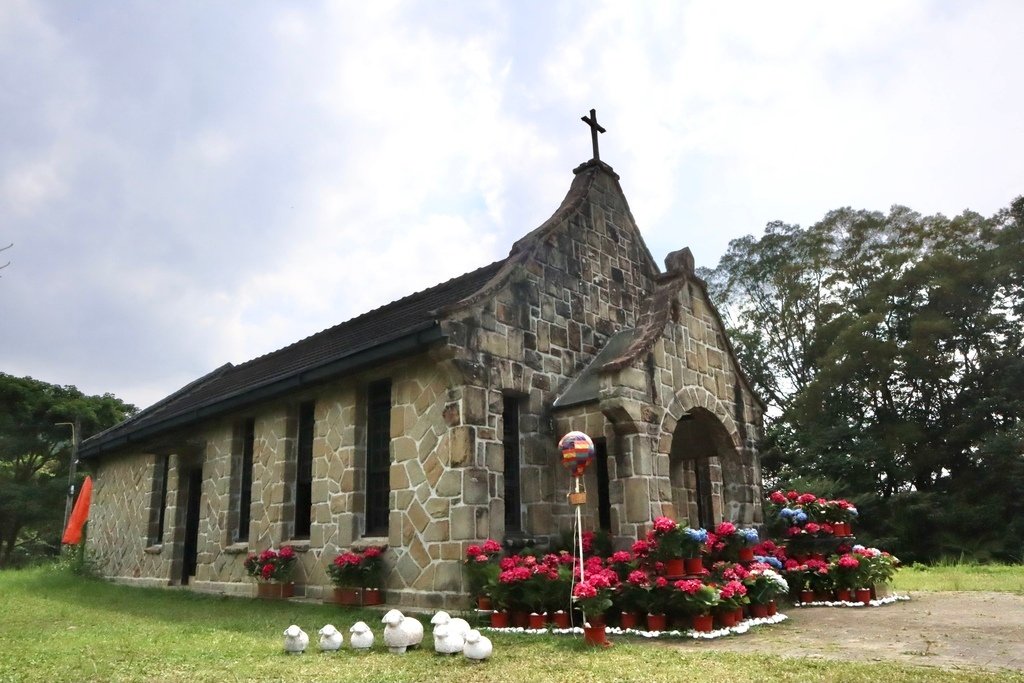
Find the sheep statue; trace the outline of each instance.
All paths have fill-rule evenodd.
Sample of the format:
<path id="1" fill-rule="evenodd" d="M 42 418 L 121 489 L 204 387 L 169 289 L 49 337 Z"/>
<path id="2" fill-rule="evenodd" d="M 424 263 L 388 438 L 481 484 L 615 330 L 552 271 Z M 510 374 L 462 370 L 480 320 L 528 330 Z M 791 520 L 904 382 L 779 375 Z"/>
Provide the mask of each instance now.
<path id="1" fill-rule="evenodd" d="M 381 622 L 385 624 L 383 636 L 384 643 L 392 653 L 399 654 L 405 653 L 407 648 L 419 646 L 422 641 L 424 633 L 423 625 L 416 618 L 404 616 L 399 610 L 393 609 L 384 615 Z"/>
<path id="2" fill-rule="evenodd" d="M 367 650 L 372 647 L 374 640 L 374 635 L 369 626 L 364 621 L 357 621 L 350 629 L 350 644 L 353 649 L 360 650 Z"/>
<path id="3" fill-rule="evenodd" d="M 437 612 L 431 619 L 431 623 L 436 626 L 444 624 L 448 626 L 449 635 L 456 634 L 463 636 L 472 628 L 466 620 L 457 617 L 453 618 L 447 612 L 442 610 Z"/>
<path id="4" fill-rule="evenodd" d="M 319 635 L 319 646 L 322 652 L 334 652 L 339 650 L 343 643 L 343 634 L 336 629 L 332 624 L 327 624 L 318 631 Z"/>
<path id="5" fill-rule="evenodd" d="M 302 654 L 306 649 L 309 642 L 309 636 L 297 625 L 292 624 L 283 632 L 284 638 L 284 648 L 287 653 L 292 654 Z"/>
<path id="6" fill-rule="evenodd" d="M 449 624 L 440 624 L 434 627 L 433 633 L 434 647 L 436 653 L 446 655 L 462 653 L 465 642 L 463 634 L 453 630 Z"/>
<path id="7" fill-rule="evenodd" d="M 481 635 L 478 630 L 472 629 L 465 636 L 465 642 L 463 650 L 464 656 L 469 660 L 475 662 L 480 662 L 490 657 L 492 653 L 493 649 L 491 641 L 486 637 Z"/>

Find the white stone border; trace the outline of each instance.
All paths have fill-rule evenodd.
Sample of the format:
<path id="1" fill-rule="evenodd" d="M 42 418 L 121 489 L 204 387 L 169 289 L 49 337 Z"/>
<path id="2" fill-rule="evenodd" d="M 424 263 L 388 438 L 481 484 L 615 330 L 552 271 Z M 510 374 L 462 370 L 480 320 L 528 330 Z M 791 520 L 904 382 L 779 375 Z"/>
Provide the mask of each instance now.
<path id="1" fill-rule="evenodd" d="M 685 630 L 651 631 L 630 628 L 624 629 L 617 627 L 606 627 L 606 633 L 610 635 L 623 635 L 638 636 L 649 639 L 656 638 L 689 638 L 695 640 L 708 640 L 733 635 L 739 635 L 747 632 L 751 627 L 776 624 L 789 619 L 784 613 L 778 613 L 770 617 L 746 619 L 734 627 L 718 629 L 706 632 L 691 629 Z M 484 627 L 480 630 L 502 633 L 537 635 L 551 634 L 556 635 L 583 635 L 583 630 L 580 626 L 566 629 L 531 629 L 519 627 L 498 628 Z"/>
<path id="2" fill-rule="evenodd" d="M 868 604 L 858 601 L 830 601 L 796 602 L 794 606 L 799 608 L 806 607 L 830 607 L 847 608 L 878 607 L 894 603 L 900 601 L 908 601 L 911 599 L 909 595 L 902 595 L 894 594 L 883 598 L 871 600 Z"/>

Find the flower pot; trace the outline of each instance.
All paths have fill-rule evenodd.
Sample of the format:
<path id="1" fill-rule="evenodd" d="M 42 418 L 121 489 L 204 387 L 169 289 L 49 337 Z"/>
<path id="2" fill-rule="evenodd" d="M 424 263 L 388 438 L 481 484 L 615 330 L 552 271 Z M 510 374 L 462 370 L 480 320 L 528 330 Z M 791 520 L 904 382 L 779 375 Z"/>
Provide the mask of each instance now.
<path id="1" fill-rule="evenodd" d="M 492 609 L 490 597 L 485 595 L 477 596 L 477 606 L 478 610 L 485 611 L 489 611 Z"/>
<path id="2" fill-rule="evenodd" d="M 701 557 L 694 558 L 684 558 L 684 571 L 686 575 L 699 575 L 703 573 L 703 561 Z"/>
<path id="3" fill-rule="evenodd" d="M 871 588 L 857 588 L 855 594 L 855 600 L 860 602 L 866 605 L 870 604 L 871 600 Z"/>
<path id="4" fill-rule="evenodd" d="M 529 626 L 529 612 L 522 610 L 511 610 L 510 615 L 510 622 L 513 627 L 526 628 Z"/>
<path id="5" fill-rule="evenodd" d="M 814 595 L 815 601 L 820 602 L 829 602 L 832 600 L 832 596 L 830 592 L 826 591 L 814 591 Z"/>
<path id="6" fill-rule="evenodd" d="M 529 614 L 528 619 L 528 628 L 533 629 L 544 629 L 546 624 L 547 617 L 547 613 L 539 613 L 534 612 Z"/>
<path id="7" fill-rule="evenodd" d="M 665 573 L 667 577 L 681 577 L 685 575 L 685 566 L 683 558 L 673 558 L 665 561 Z"/>
<path id="8" fill-rule="evenodd" d="M 852 600 L 851 590 L 847 588 L 841 588 L 836 590 L 836 594 L 837 600 L 844 602 L 851 602 Z"/>
<path id="9" fill-rule="evenodd" d="M 833 525 L 833 532 L 835 536 L 842 537 L 850 536 L 852 531 L 851 527 L 848 523 L 842 522 L 838 522 Z"/>
<path id="10" fill-rule="evenodd" d="M 736 625 L 742 622 L 744 618 L 744 611 L 742 607 L 741 607 L 734 610 L 733 615 L 733 625 Z"/>
<path id="11" fill-rule="evenodd" d="M 666 614 L 649 614 L 646 615 L 646 626 L 648 631 L 654 632 L 658 632 L 666 630 Z"/>
<path id="12" fill-rule="evenodd" d="M 767 613 L 769 617 L 774 616 L 777 612 L 777 604 L 775 600 L 771 600 L 767 605 Z"/>
<path id="13" fill-rule="evenodd" d="M 624 629 L 633 628 L 635 629 L 639 625 L 641 617 L 639 613 L 635 612 L 622 612 L 620 619 L 620 627 Z"/>
<path id="14" fill-rule="evenodd" d="M 805 603 L 815 602 L 814 601 L 815 596 L 813 591 L 807 590 L 802 590 L 799 594 L 799 598 L 800 602 Z"/>
<path id="15" fill-rule="evenodd" d="M 562 610 L 558 610 L 550 615 L 552 622 L 556 628 L 563 629 L 571 628 L 570 627 L 571 622 L 569 613 Z"/>
<path id="16" fill-rule="evenodd" d="M 379 605 L 384 603 L 383 595 L 383 590 L 376 588 L 366 588 L 362 590 L 362 605 Z"/>
<path id="17" fill-rule="evenodd" d="M 606 640 L 606 629 L 604 624 L 592 626 L 584 626 L 584 640 L 587 645 L 595 647 L 607 647 L 612 644 Z"/>
<path id="18" fill-rule="evenodd" d="M 730 628 L 734 626 L 738 623 L 735 610 L 729 609 L 723 609 L 715 613 L 714 620 L 720 628 Z"/>
<path id="19" fill-rule="evenodd" d="M 712 614 L 706 614 L 704 615 L 697 615 L 693 616 L 693 630 L 701 632 L 710 632 L 713 628 L 714 620 Z"/>
<path id="20" fill-rule="evenodd" d="M 752 562 L 754 559 L 754 553 L 753 548 L 749 547 L 741 547 L 738 552 L 738 556 L 739 562 Z"/>
<path id="21" fill-rule="evenodd" d="M 768 617 L 768 604 L 762 604 L 752 603 L 749 607 L 751 618 L 764 618 Z"/>
<path id="22" fill-rule="evenodd" d="M 509 613 L 502 611 L 493 611 L 490 615 L 490 624 L 492 628 L 507 628 L 509 625 Z"/>
<path id="23" fill-rule="evenodd" d="M 285 583 L 271 582 L 261 582 L 257 584 L 257 597 L 265 599 L 286 599 L 294 596 L 294 583 L 290 582 Z"/>
<path id="24" fill-rule="evenodd" d="M 357 588 L 345 587 L 336 587 L 334 590 L 334 602 L 340 605 L 349 606 L 361 605 L 361 590 Z"/>

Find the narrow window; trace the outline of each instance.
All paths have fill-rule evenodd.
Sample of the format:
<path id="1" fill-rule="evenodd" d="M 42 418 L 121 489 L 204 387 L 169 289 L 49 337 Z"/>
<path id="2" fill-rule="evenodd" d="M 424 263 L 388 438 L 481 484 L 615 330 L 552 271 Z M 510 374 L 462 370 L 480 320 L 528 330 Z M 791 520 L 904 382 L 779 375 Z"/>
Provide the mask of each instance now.
<path id="1" fill-rule="evenodd" d="M 388 536 L 388 525 L 390 482 L 391 380 L 382 380 L 369 385 L 367 392 L 366 470 L 366 524 L 365 535 L 370 536 Z"/>
<path id="2" fill-rule="evenodd" d="M 238 525 L 236 531 L 236 539 L 241 542 L 247 542 L 249 537 L 250 515 L 252 487 L 252 476 L 254 447 L 255 421 L 252 417 L 243 421 L 241 429 L 241 438 L 242 442 L 241 451 L 239 490 Z"/>
<path id="3" fill-rule="evenodd" d="M 169 455 L 159 455 L 155 464 L 153 479 L 150 531 L 148 545 L 156 545 L 161 544 L 164 535 L 166 514 L 169 461 Z"/>
<path id="4" fill-rule="evenodd" d="M 520 479 L 521 461 L 520 452 L 519 415 L 519 400 L 515 397 L 505 396 L 503 403 L 503 427 L 505 527 L 506 534 L 523 531 L 522 525 Z"/>
<path id="5" fill-rule="evenodd" d="M 701 527 L 711 529 L 715 524 L 712 491 L 711 473 L 708 458 L 693 460 L 695 471 L 695 495 L 697 503 L 698 522 Z"/>
<path id="6" fill-rule="evenodd" d="M 611 516 L 610 493 L 609 474 L 607 448 L 605 438 L 594 439 L 595 451 L 595 460 L 597 480 L 598 508 L 599 528 L 604 531 L 611 532 Z"/>
<path id="7" fill-rule="evenodd" d="M 743 395 L 740 383 L 738 381 L 734 383 L 734 417 L 737 428 L 742 435 L 743 432 L 743 427 L 745 420 L 745 415 Z"/>
<path id="8" fill-rule="evenodd" d="M 295 523 L 294 538 L 309 538 L 311 525 L 313 449 L 315 402 L 307 402 L 299 405 L 297 446 L 296 455 L 295 510 Z"/>

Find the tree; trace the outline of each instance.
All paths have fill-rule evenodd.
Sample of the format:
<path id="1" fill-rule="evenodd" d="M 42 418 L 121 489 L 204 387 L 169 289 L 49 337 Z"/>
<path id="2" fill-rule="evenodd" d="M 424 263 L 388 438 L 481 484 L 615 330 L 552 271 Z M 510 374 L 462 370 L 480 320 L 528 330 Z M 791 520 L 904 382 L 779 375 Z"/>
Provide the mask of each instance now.
<path id="1" fill-rule="evenodd" d="M 78 422 L 83 438 L 112 426 L 135 412 L 136 408 L 111 395 L 87 396 L 73 386 L 53 385 L 26 377 L 18 378 L 0 372 L 0 567 L 12 565 L 18 558 L 38 554 L 46 548 L 53 549 L 59 546 L 71 452 L 71 429 L 54 424 L 60 422 Z"/>
<path id="2" fill-rule="evenodd" d="M 769 225 L 764 237 L 736 240 L 708 280 L 724 309 L 753 380 L 770 402 L 764 471 L 781 483 L 809 477 L 825 477 L 835 493 L 859 499 L 875 524 L 869 530 L 912 558 L 930 559 L 949 552 L 1018 560 L 1024 552 L 1024 509 L 1016 494 L 1024 484 L 1019 388 L 1024 372 L 1021 324 L 1024 301 L 1021 270 L 1024 235 L 1024 197 L 989 220 L 969 211 L 955 218 L 925 217 L 898 206 L 887 214 L 840 209 L 807 229 L 776 223 Z"/>

